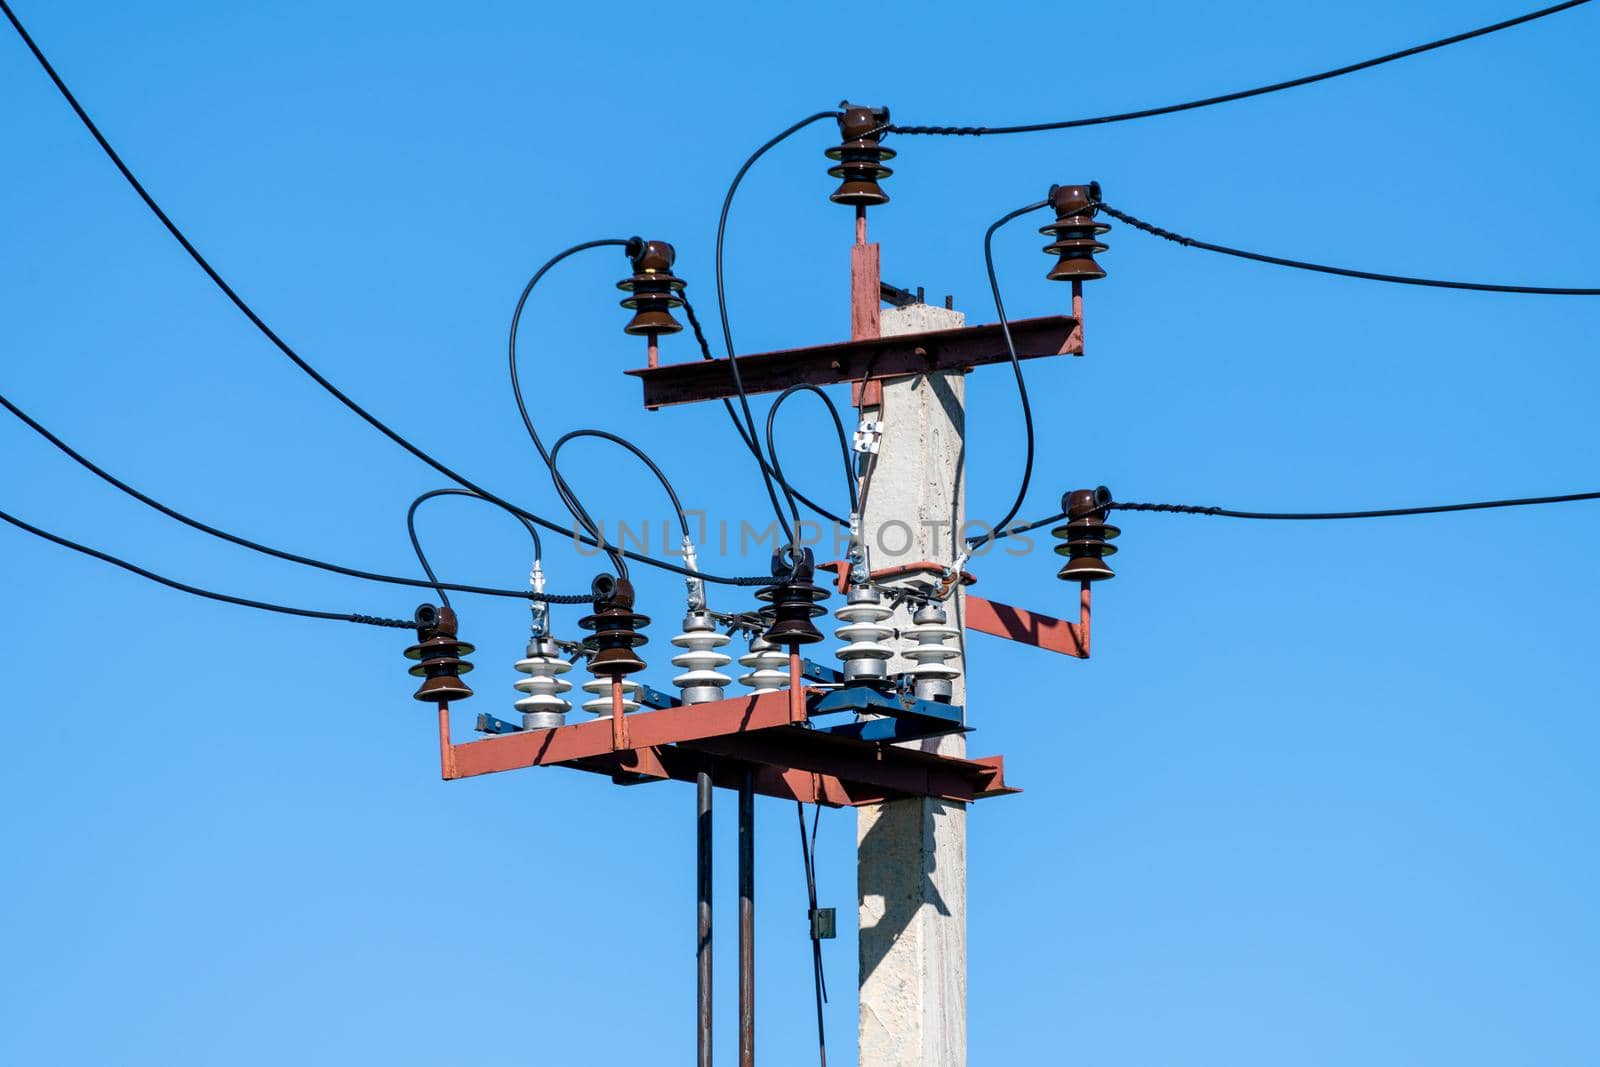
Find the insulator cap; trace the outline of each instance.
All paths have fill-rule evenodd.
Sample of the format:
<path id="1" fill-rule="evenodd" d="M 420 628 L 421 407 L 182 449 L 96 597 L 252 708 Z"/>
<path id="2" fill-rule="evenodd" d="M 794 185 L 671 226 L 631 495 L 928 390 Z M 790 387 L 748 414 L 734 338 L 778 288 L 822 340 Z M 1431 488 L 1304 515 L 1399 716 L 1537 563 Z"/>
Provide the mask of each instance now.
<path id="1" fill-rule="evenodd" d="M 408 671 L 410 675 L 426 679 L 413 694 L 415 700 L 429 703 L 442 704 L 472 696 L 473 692 L 459 676 L 473 669 L 473 665 L 462 657 L 473 652 L 475 646 L 457 639 L 457 617 L 450 607 L 422 604 L 415 614 L 418 643 L 407 648 L 404 655 L 418 663 Z"/>
<path id="2" fill-rule="evenodd" d="M 1103 521 L 1106 507 L 1113 499 L 1109 489 L 1102 486 L 1092 490 L 1075 490 L 1063 496 L 1063 506 L 1068 515 L 1069 522 L 1051 529 L 1051 535 L 1063 541 L 1053 549 L 1059 555 L 1067 556 L 1070 560 L 1057 572 L 1057 577 L 1067 581 L 1097 581 L 1111 578 L 1116 575 L 1103 559 L 1117 552 L 1117 546 L 1109 542 L 1120 535 L 1120 529 Z"/>
<path id="3" fill-rule="evenodd" d="M 811 620 L 827 610 L 819 604 L 829 596 L 829 591 L 814 584 L 814 556 L 809 548 L 779 550 L 772 557 L 772 572 L 776 582 L 757 591 L 757 598 L 768 602 L 771 622 L 763 637 L 773 645 L 790 646 L 817 643 L 824 637 Z"/>
<path id="4" fill-rule="evenodd" d="M 837 120 L 843 143 L 826 151 L 827 157 L 840 162 L 828 171 L 829 175 L 841 179 L 841 186 L 829 197 L 835 203 L 859 206 L 874 206 L 888 202 L 889 198 L 878 183 L 892 174 L 892 170 L 881 164 L 896 155 L 895 151 L 881 146 L 879 140 L 881 128 L 890 122 L 888 108 L 872 108 L 841 102 L 842 111 Z"/>
<path id="5" fill-rule="evenodd" d="M 636 631 L 650 622 L 649 618 L 634 612 L 634 591 L 629 580 L 602 573 L 595 578 L 592 587 L 594 613 L 579 620 L 579 627 L 595 632 L 583 642 L 584 647 L 593 652 L 588 667 L 593 674 L 604 676 L 620 676 L 643 670 L 646 664 L 632 649 L 647 643 L 648 637 Z"/>
<path id="6" fill-rule="evenodd" d="M 624 329 L 625 333 L 632 335 L 659 335 L 680 332 L 683 327 L 671 313 L 671 309 L 683 306 L 683 299 L 677 295 L 687 283 L 672 274 L 676 251 L 671 244 L 661 241 L 649 241 L 636 237 L 628 242 L 627 251 L 633 266 L 634 274 L 616 283 L 619 288 L 632 294 L 621 301 L 621 306 L 636 312 Z"/>
<path id="7" fill-rule="evenodd" d="M 1054 222 L 1041 228 L 1039 232 L 1054 237 L 1052 243 L 1044 247 L 1046 254 L 1057 256 L 1057 261 L 1046 275 L 1048 280 L 1063 281 L 1095 280 L 1105 277 L 1106 272 L 1094 259 L 1095 254 L 1106 251 L 1108 247 L 1097 238 L 1111 229 L 1110 225 L 1095 220 L 1100 194 L 1099 182 L 1092 182 L 1087 185 L 1059 185 L 1052 188 L 1048 199 L 1057 216 Z"/>

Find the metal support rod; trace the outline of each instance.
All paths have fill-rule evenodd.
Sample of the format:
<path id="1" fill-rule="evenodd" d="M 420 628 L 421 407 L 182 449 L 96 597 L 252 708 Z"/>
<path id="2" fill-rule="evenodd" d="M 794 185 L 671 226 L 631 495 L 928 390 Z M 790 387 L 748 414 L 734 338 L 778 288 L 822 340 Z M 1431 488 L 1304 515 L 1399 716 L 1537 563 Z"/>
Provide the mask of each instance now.
<path id="1" fill-rule="evenodd" d="M 754 803 L 753 770 L 747 768 L 739 788 L 738 810 L 739 952 L 739 1067 L 754 1067 L 755 982 L 754 959 Z"/>
<path id="2" fill-rule="evenodd" d="M 713 943 L 712 910 L 713 878 L 713 820 L 712 816 L 713 786 L 710 772 L 702 769 L 697 776 L 697 1067 L 712 1067 Z"/>
<path id="3" fill-rule="evenodd" d="M 620 750 L 628 749 L 627 734 L 624 713 L 624 693 L 621 675 L 613 675 L 611 679 L 611 717 L 613 750 Z"/>

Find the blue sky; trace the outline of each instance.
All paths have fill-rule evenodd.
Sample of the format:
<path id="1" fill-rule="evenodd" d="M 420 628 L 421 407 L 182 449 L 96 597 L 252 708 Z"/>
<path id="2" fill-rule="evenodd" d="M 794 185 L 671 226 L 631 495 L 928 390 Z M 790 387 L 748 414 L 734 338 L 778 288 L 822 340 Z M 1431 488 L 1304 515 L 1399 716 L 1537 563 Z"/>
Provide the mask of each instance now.
<path id="1" fill-rule="evenodd" d="M 1126 514 L 1118 578 L 1098 592 L 1094 660 L 1075 662 L 976 636 L 970 647 L 972 751 L 1003 754 L 1023 796 L 979 804 L 970 822 L 971 1060 L 1120 1065 L 1579 1065 L 1600 1059 L 1595 636 L 1600 510 L 1576 505 L 1359 524 L 1296 525 Z M 17 1063 L 685 1063 L 692 1048 L 692 790 L 672 784 L 631 791 L 563 770 L 440 783 L 430 711 L 410 701 L 402 632 L 284 619 L 194 600 L 2 530 L 13 625 L 12 755 L 0 791 L 9 873 L 0 886 L 0 1059 Z M 788 6 L 20 3 L 20 15 L 158 199 L 267 319 L 338 384 L 438 455 L 541 512 L 560 514 L 506 395 L 503 330 L 525 277 L 557 247 L 636 232 L 674 242 L 692 295 L 709 308 L 715 213 L 732 170 L 770 133 L 841 98 L 887 104 L 902 123 L 1010 123 L 1134 108 L 1295 76 L 1513 15 L 1515 3 L 1136 4 L 1079 15 L 1058 6 L 922 4 L 860 16 Z M 1121 497 L 1270 509 L 1382 506 L 1594 489 L 1597 301 L 1411 290 L 1302 274 L 1186 251 L 1117 226 L 1087 299 L 1088 358 L 1030 363 L 1041 458 L 1025 517 L 1048 515 L 1062 490 L 1105 482 Z M 992 320 L 979 243 L 989 221 L 1059 182 L 1097 179 L 1125 211 L 1217 242 L 1378 270 L 1546 284 L 1597 285 L 1593 58 L 1600 14 L 1584 10 L 1321 86 L 1144 123 L 992 140 L 901 138 L 889 205 L 872 213 L 887 280 L 952 296 L 973 322 Z M 411 574 L 404 505 L 442 481 L 343 411 L 253 333 L 136 202 L 14 38 L 0 33 L 3 391 L 36 418 L 144 490 L 221 527 L 343 562 Z M 623 431 L 659 456 L 690 505 L 732 518 L 765 516 L 764 493 L 716 409 L 642 412 L 614 284 L 626 263 L 612 251 L 575 259 L 540 287 L 523 338 L 540 426 Z M 822 127 L 759 163 L 736 203 L 728 247 L 730 309 L 742 349 L 834 341 L 847 333 L 849 212 L 829 204 Z M 405 616 L 420 597 L 249 556 L 137 509 L 5 420 L 0 508 L 197 584 L 336 610 Z M 760 805 L 760 1016 L 764 1064 L 811 1063 L 810 973 L 793 811 Z M 437 566 L 461 580 L 515 586 L 527 573 L 526 535 L 493 509 L 447 500 L 422 519 Z M 1000 369 L 968 380 L 972 513 L 1009 504 L 1022 446 L 1014 388 Z M 527 613 L 515 603 L 462 598 L 463 635 L 479 645 L 473 710 L 506 714 Z M 619 453 L 578 444 L 569 476 L 597 515 L 664 517 L 657 487 Z M 1011 315 L 1061 309 L 1031 226 L 1015 225 L 995 245 Z M 981 561 L 981 593 L 1042 611 L 1068 609 L 1044 551 Z M 838 486 L 826 417 L 798 405 L 784 418 L 785 470 L 820 494 Z M 732 802 L 721 797 L 719 1044 L 733 1049 Z M 824 811 L 819 866 L 823 902 L 853 913 L 853 815 Z M 830 1052 L 852 1060 L 854 936 L 848 920 L 828 952 Z M 659 685 L 681 584 L 640 573 Z M 586 589 L 595 563 L 555 544 L 545 554 L 553 589 Z M 745 574 L 761 560 L 708 559 Z"/>

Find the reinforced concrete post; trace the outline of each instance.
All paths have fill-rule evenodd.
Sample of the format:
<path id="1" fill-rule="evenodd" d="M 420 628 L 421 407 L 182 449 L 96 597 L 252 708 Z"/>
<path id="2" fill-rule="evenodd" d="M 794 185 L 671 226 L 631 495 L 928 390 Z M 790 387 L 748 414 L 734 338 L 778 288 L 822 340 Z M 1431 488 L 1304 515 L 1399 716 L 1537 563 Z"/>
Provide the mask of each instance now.
<path id="1" fill-rule="evenodd" d="M 929 799 L 906 799 L 858 808 L 859 1056 L 860 1067 L 966 1067 L 966 805 Z M 958 373 L 933 373 L 884 382 L 881 407 L 863 413 L 886 424 L 863 516 L 863 530 L 873 568 L 929 560 L 949 564 L 964 523 L 964 378 Z M 915 305 L 881 312 L 881 335 L 890 336 L 963 326 L 964 315 L 943 308 Z M 957 735 L 913 744 L 949 755 L 965 755 L 965 738 Z M 949 622 L 960 629 L 964 611 L 959 591 L 949 604 Z M 955 681 L 952 702 L 965 706 L 965 676 Z M 902 605 L 891 624 L 909 628 L 910 612 Z M 913 663 L 897 654 L 890 672 L 905 672 Z"/>

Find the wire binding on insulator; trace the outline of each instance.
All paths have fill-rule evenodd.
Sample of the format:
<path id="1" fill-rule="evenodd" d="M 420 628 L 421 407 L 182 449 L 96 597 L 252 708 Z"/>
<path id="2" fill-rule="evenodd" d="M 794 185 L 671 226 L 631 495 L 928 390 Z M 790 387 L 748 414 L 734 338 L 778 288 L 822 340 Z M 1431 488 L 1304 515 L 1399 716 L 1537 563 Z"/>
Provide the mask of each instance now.
<path id="1" fill-rule="evenodd" d="M 525 657 L 514 664 L 515 670 L 528 676 L 515 682 L 514 688 L 525 695 L 514 702 L 514 709 L 521 713 L 524 728 L 529 730 L 553 728 L 564 725 L 571 703 L 560 695 L 572 689 L 571 683 L 557 676 L 572 670 L 572 663 L 563 657 L 558 646 L 548 635 L 535 635 L 528 643 Z"/>
<path id="2" fill-rule="evenodd" d="M 1048 280 L 1079 282 L 1104 278 L 1107 272 L 1094 260 L 1095 254 L 1106 251 L 1108 246 L 1099 240 L 1099 236 L 1109 231 L 1111 225 L 1094 220 L 1100 198 L 1099 182 L 1092 182 L 1087 185 L 1059 185 L 1052 188 L 1048 199 L 1057 216 L 1055 221 L 1041 228 L 1040 232 L 1055 239 L 1042 250 L 1047 254 L 1057 256 L 1057 261 L 1046 275 Z"/>
<path id="3" fill-rule="evenodd" d="M 617 287 L 631 294 L 621 301 L 621 306 L 636 312 L 624 329 L 625 334 L 652 337 L 680 332 L 683 327 L 671 313 L 671 309 L 683 306 L 683 300 L 677 294 L 685 288 L 685 281 L 671 274 L 676 252 L 671 244 L 661 241 L 648 241 L 637 237 L 630 240 L 626 249 L 635 273 L 618 282 Z"/>
<path id="4" fill-rule="evenodd" d="M 717 630 L 714 618 L 703 612 L 692 612 L 685 618 L 683 632 L 673 637 L 671 643 L 685 650 L 670 659 L 674 665 L 683 668 L 685 672 L 673 678 L 673 684 L 681 690 L 681 702 L 686 705 L 712 702 L 724 699 L 724 688 L 733 680 L 719 669 L 732 662 L 732 657 L 718 650 L 730 642 L 730 637 Z"/>
<path id="5" fill-rule="evenodd" d="M 912 616 L 913 626 L 904 634 L 917 642 L 903 651 L 905 657 L 914 661 L 914 665 L 905 673 L 911 678 L 913 695 L 918 699 L 948 703 L 952 700 L 954 680 L 961 676 L 959 661 L 961 651 L 948 643 L 960 639 L 960 631 L 948 624 L 946 610 L 939 601 L 928 601 L 917 607 Z"/>
<path id="6" fill-rule="evenodd" d="M 1115 577 L 1115 573 L 1105 561 L 1105 557 L 1115 554 L 1118 547 L 1109 542 L 1120 535 L 1120 529 L 1104 522 L 1103 515 L 1112 504 L 1113 498 L 1109 489 L 1103 486 L 1093 490 L 1086 489 L 1071 491 L 1062 498 L 1063 510 L 1068 514 L 1069 522 L 1052 528 L 1051 535 L 1063 541 L 1054 548 L 1056 554 L 1068 557 L 1068 561 L 1057 573 L 1057 577 L 1066 581 L 1094 582 Z"/>
<path id="7" fill-rule="evenodd" d="M 473 691 L 459 676 L 473 670 L 473 665 L 463 657 L 475 651 L 474 646 L 458 639 L 458 620 L 451 607 L 422 604 L 416 610 L 414 621 L 419 642 L 405 650 L 405 657 L 419 662 L 408 670 L 412 676 L 425 678 L 413 695 L 414 699 L 428 703 L 443 704 L 473 696 Z"/>
<path id="8" fill-rule="evenodd" d="M 788 654 L 758 634 L 751 637 L 747 652 L 739 657 L 739 664 L 749 670 L 739 678 L 740 684 L 751 689 L 753 695 L 776 692 L 789 686 Z"/>
<path id="9" fill-rule="evenodd" d="M 882 163 L 895 157 L 895 151 L 881 146 L 880 137 L 889 119 L 888 109 L 851 105 L 846 102 L 841 104 L 842 111 L 837 120 L 843 143 L 825 151 L 828 158 L 839 162 L 828 170 L 829 175 L 841 179 L 841 186 L 829 196 L 832 202 L 859 207 L 875 206 L 888 202 L 889 198 L 878 183 L 894 172 Z"/>
<path id="10" fill-rule="evenodd" d="M 870 585 L 852 586 L 846 603 L 834 610 L 835 617 L 844 624 L 833 631 L 836 637 L 848 643 L 834 653 L 843 664 L 842 672 L 846 683 L 877 682 L 887 681 L 888 662 L 894 655 L 893 649 L 883 641 L 894 634 L 893 628 L 883 623 L 893 615 L 893 609 L 883 605 L 880 593 Z"/>

